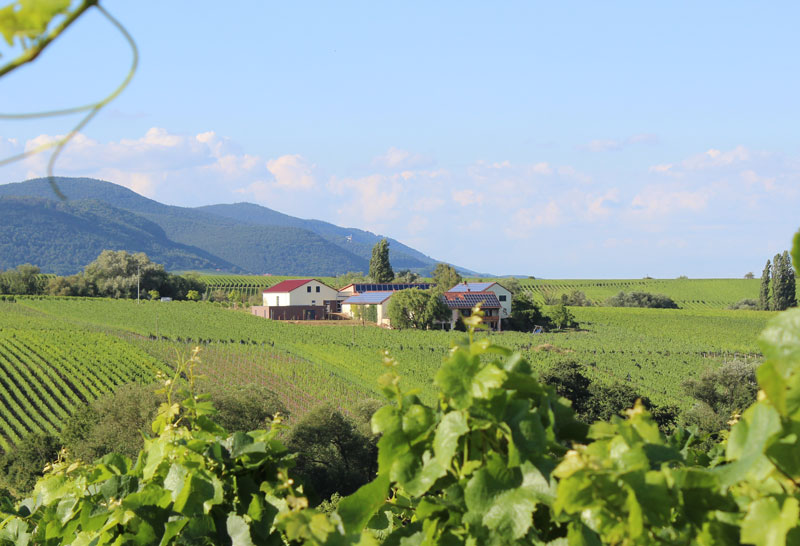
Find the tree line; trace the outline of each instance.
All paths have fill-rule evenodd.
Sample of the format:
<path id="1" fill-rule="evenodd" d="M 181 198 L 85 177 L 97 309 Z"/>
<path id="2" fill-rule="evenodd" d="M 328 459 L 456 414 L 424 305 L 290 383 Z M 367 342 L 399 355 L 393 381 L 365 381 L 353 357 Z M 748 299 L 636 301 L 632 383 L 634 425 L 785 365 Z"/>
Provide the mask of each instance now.
<path id="1" fill-rule="evenodd" d="M 29 264 L 24 264 L 0 273 L 0 294 L 21 295 L 40 295 L 129 298 L 157 299 L 161 297 L 168 297 L 178 300 L 200 300 L 205 292 L 206 286 L 197 274 L 178 275 L 167 272 L 163 265 L 152 262 L 144 253 L 131 254 L 126 251 L 104 250 L 94 261 L 87 265 L 83 271 L 75 275 L 50 277 L 41 275 L 39 267 Z"/>
<path id="2" fill-rule="evenodd" d="M 772 261 L 768 260 L 762 273 L 759 295 L 758 308 L 762 310 L 782 311 L 797 305 L 796 294 L 796 274 L 788 250 L 775 255 Z"/>

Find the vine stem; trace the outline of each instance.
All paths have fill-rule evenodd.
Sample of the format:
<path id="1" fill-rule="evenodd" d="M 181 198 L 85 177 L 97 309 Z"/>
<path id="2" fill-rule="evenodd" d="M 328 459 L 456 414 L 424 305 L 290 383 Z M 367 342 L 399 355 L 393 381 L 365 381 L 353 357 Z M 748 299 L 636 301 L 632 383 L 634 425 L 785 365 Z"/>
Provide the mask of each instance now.
<path id="1" fill-rule="evenodd" d="M 29 52 L 3 68 L 16 65 L 10 69 L 0 72 L 0 77 L 18 67 L 35 59 L 44 49 L 51 42 L 84 12 L 91 7 L 95 7 L 123 36 L 131 48 L 132 54 L 132 60 L 130 68 L 125 78 L 114 91 L 100 101 L 84 106 L 60 110 L 26 114 L 0 114 L 0 119 L 25 119 L 63 115 L 90 110 L 73 129 L 65 136 L 43 144 L 25 152 L 0 160 L 0 167 L 26 158 L 50 149 L 55 148 L 48 162 L 47 175 L 50 184 L 54 192 L 63 202 L 67 197 L 61 192 L 54 178 L 54 164 L 66 145 L 72 139 L 96 116 L 99 111 L 119 96 L 127 87 L 132 79 L 138 67 L 139 59 L 139 52 L 135 42 L 125 27 L 104 8 L 99 4 L 99 0 L 85 0 L 83 4 L 42 41 L 37 48 L 32 48 Z"/>
<path id="2" fill-rule="evenodd" d="M 45 37 L 37 42 L 35 46 L 29 49 L 12 61 L 4 66 L 0 67 L 0 77 L 1 77 L 24 65 L 33 61 L 59 36 L 85 12 L 90 8 L 98 5 L 99 0 L 84 0 L 80 6 L 74 11 L 68 15 L 64 21 L 54 29 Z"/>

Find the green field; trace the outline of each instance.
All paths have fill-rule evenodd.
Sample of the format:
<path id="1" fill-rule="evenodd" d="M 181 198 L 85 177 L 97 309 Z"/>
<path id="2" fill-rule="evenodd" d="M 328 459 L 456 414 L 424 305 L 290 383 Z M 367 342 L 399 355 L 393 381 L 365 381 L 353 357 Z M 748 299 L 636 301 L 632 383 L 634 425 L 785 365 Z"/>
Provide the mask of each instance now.
<path id="1" fill-rule="evenodd" d="M 519 282 L 524 290 L 533 294 L 538 301 L 543 301 L 546 295 L 556 296 L 576 290 L 583 291 L 589 299 L 598 304 L 621 291 L 628 292 L 636 291 L 663 294 L 672 298 L 682 309 L 723 309 L 746 298 L 758 299 L 760 279 L 645 279 L 623 280 L 558 280 L 524 279 Z"/>
<path id="2" fill-rule="evenodd" d="M 628 292 L 637 291 L 668 295 L 683 309 L 723 309 L 746 298 L 757 299 L 760 281 L 756 279 L 645 279 L 611 280 L 572 280 L 518 279 L 522 290 L 532 294 L 537 301 L 543 302 L 546 295 L 556 297 L 577 290 L 583 291 L 593 303 L 598 304 L 622 291 Z M 235 290 L 248 296 L 258 295 L 262 290 L 292 277 L 284 276 L 205 275 L 204 275 L 200 277 L 207 284 L 207 295 L 216 290 L 230 291 Z M 334 277 L 317 277 L 323 282 L 338 288 Z M 496 281 L 502 284 L 504 279 L 491 278 L 477 279 L 470 280 Z"/>
<path id="3" fill-rule="evenodd" d="M 20 297 L 16 303 L 0 302 L 0 396 L 9 401 L 0 411 L 0 445 L 10 445 L 29 432 L 56 432 L 73 408 L 130 381 L 148 382 L 194 345 L 203 345 L 203 374 L 217 383 L 262 384 L 277 392 L 295 417 L 323 403 L 333 403 L 346 410 L 377 394 L 377 377 L 383 373 L 382 351 L 387 350 L 400 361 L 400 372 L 406 385 L 419 389 L 422 399 L 433 400 L 432 379 L 451 343 L 462 334 L 456 332 L 387 330 L 369 326 L 292 324 L 266 320 L 208 303 L 178 302 L 165 303 L 99 299 Z M 773 313 L 711 309 L 668 310 L 588 307 L 572 309 L 582 327 L 577 331 L 535 334 L 509 332 L 491 335 L 496 343 L 521 351 L 542 371 L 560 360 L 571 359 L 585 364 L 591 377 L 604 382 L 624 381 L 659 403 L 690 407 L 680 383 L 731 358 L 760 359 L 757 336 Z"/>

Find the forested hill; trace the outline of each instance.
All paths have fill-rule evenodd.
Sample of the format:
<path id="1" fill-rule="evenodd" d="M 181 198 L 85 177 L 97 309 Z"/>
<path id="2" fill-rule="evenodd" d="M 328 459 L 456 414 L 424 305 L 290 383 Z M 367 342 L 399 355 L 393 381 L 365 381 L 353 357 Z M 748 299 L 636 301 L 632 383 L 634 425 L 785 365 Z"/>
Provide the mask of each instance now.
<path id="1" fill-rule="evenodd" d="M 354 228 L 346 228 L 318 220 L 308 220 L 290 216 L 262 206 L 250 203 L 236 203 L 205 206 L 198 209 L 224 217 L 259 225 L 271 225 L 301 228 L 315 233 L 349 252 L 368 260 L 371 256 L 372 249 L 383 237 L 366 231 Z M 424 254 L 393 239 L 387 238 L 390 244 L 390 260 L 394 269 L 428 270 L 434 268 L 437 262 Z"/>
<path id="2" fill-rule="evenodd" d="M 74 200 L 62 202 L 32 197 L 0 197 L 0 271 L 26 262 L 39 265 L 44 272 L 65 275 L 75 273 L 92 261 L 105 249 L 124 249 L 133 252 L 144 252 L 153 260 L 164 265 L 169 269 L 188 269 L 207 270 L 211 269 L 240 270 L 240 268 L 201 249 L 177 243 L 169 239 L 158 225 L 132 213 L 92 200 Z"/>
<path id="3" fill-rule="evenodd" d="M 38 264 L 44 272 L 72 273 L 96 257 L 98 246 L 117 250 L 144 251 L 171 269 L 194 269 L 291 275 L 318 275 L 333 276 L 349 271 L 367 271 L 371 248 L 381 237 L 365 231 L 343 228 L 322 221 L 298 219 L 260 206 L 245 203 L 194 208 L 164 205 L 113 183 L 93 179 L 56 177 L 56 182 L 69 201 L 61 207 L 47 179 L 0 185 L 0 198 L 17 197 L 37 198 L 37 201 L 4 200 L 3 209 L 11 213 L 0 216 L 0 267 L 9 267 L 26 262 Z M 394 240 L 390 240 L 390 258 L 395 269 L 411 269 L 428 274 L 437 262 L 423 254 Z M 96 220 L 86 217 L 84 200 L 94 200 Z M 68 253 L 81 255 L 75 264 Z M 87 261 L 81 256 L 93 253 Z M 28 213 L 35 222 L 25 220 Z"/>

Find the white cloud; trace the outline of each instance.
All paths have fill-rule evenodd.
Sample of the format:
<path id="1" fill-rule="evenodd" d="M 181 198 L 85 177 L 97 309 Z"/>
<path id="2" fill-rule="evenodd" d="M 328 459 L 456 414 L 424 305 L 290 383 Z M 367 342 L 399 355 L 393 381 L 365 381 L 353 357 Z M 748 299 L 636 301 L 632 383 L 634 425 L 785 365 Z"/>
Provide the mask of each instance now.
<path id="1" fill-rule="evenodd" d="M 294 155 L 285 155 L 267 162 L 267 168 L 274 177 L 277 185 L 283 188 L 301 189 L 306 190 L 311 189 L 316 185 L 316 181 L 313 175 L 313 165 L 308 164 L 298 153 Z"/>
<path id="2" fill-rule="evenodd" d="M 633 212 L 647 218 L 674 214 L 684 212 L 698 212 L 706 209 L 711 195 L 710 189 L 706 188 L 697 191 L 681 190 L 674 190 L 660 186 L 648 186 L 631 199 L 631 207 Z"/>
<path id="3" fill-rule="evenodd" d="M 408 169 L 430 165 L 433 160 L 423 155 L 414 153 L 394 147 L 390 147 L 386 153 L 374 158 L 373 165 L 385 167 L 391 169 Z"/>
<path id="4" fill-rule="evenodd" d="M 453 200 L 462 206 L 475 205 L 483 204 L 484 198 L 483 194 L 478 193 L 471 189 L 466 189 L 464 190 L 460 190 L 452 191 L 451 194 Z"/>

